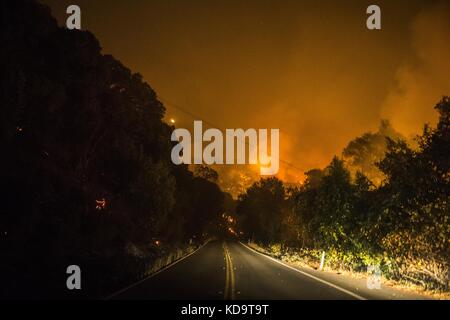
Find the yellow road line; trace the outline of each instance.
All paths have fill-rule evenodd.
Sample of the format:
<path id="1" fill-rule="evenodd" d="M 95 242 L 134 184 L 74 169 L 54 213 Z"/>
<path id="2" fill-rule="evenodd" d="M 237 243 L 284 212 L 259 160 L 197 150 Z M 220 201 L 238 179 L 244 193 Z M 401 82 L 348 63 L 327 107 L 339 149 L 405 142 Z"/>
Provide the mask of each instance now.
<path id="1" fill-rule="evenodd" d="M 230 265 L 231 283 L 231 297 L 230 295 L 231 300 L 234 300 L 235 298 L 235 278 L 234 269 L 230 253 L 228 252 L 229 261 Z"/>
<path id="2" fill-rule="evenodd" d="M 229 264 L 227 252 L 226 246 L 224 241 L 223 245 L 224 253 L 224 257 L 226 264 L 226 276 L 224 293 L 224 297 L 225 301 L 228 297 L 229 285 Z"/>
<path id="3" fill-rule="evenodd" d="M 230 253 L 225 242 L 224 241 L 223 246 L 226 263 L 226 280 L 224 294 L 224 299 L 229 299 L 234 300 L 235 298 L 235 280 L 234 269 Z"/>

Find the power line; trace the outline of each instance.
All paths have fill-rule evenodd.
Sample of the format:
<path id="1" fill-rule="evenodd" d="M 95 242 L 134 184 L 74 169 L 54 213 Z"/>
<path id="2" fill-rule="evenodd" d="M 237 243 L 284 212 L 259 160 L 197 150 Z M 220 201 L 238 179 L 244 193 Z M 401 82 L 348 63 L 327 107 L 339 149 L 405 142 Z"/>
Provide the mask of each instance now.
<path id="1" fill-rule="evenodd" d="M 161 97 L 157 98 L 164 104 L 173 107 L 182 112 L 188 115 L 194 119 L 195 120 L 200 120 L 204 123 L 205 123 L 211 127 L 215 128 L 219 128 L 222 126 L 218 126 L 207 120 L 204 120 L 204 118 L 182 107 L 177 104 L 165 99 Z M 297 170 L 303 174 L 305 170 L 298 167 L 290 162 L 287 161 L 279 158 L 279 161 L 284 164 L 292 168 Z M 244 141 L 245 145 L 246 143 L 245 138 Z"/>

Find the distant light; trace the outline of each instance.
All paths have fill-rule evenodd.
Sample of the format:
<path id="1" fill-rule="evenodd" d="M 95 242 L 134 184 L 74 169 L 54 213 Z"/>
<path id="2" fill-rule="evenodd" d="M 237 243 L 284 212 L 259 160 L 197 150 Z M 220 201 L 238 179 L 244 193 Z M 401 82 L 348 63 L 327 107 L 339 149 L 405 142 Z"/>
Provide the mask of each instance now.
<path id="1" fill-rule="evenodd" d="M 175 123 L 175 119 L 171 118 L 170 121 L 170 123 L 174 124 Z"/>

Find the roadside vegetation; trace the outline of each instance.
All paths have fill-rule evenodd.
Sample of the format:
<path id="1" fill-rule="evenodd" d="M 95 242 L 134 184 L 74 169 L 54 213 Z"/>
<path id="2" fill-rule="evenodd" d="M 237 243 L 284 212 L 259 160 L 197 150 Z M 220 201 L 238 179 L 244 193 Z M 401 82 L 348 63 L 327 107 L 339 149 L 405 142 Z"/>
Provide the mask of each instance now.
<path id="1" fill-rule="evenodd" d="M 386 122 L 382 123 L 380 132 L 366 134 L 352 141 L 344 151 L 343 157 L 334 157 L 327 168 L 306 171 L 306 182 L 297 188 L 289 188 L 276 178 L 263 179 L 255 183 L 244 193 L 240 195 L 237 206 L 237 214 L 245 239 L 259 244 L 274 256 L 303 261 L 317 268 L 322 252 L 326 251 L 326 267 L 356 272 L 365 272 L 370 265 L 378 265 L 386 278 L 416 285 L 426 289 L 449 292 L 450 252 L 450 100 L 445 96 L 435 107 L 439 120 L 436 127 L 425 126 L 422 134 L 415 139 L 413 147 L 391 129 Z M 379 179 L 378 183 L 373 183 L 363 171 Z M 371 166 L 367 159 L 373 158 Z"/>

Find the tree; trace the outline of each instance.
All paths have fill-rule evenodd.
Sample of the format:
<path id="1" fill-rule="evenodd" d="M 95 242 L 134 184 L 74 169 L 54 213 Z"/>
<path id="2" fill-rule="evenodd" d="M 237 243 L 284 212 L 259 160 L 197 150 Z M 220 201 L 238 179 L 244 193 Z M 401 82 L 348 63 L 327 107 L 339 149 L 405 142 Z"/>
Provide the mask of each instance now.
<path id="1" fill-rule="evenodd" d="M 285 203 L 285 190 L 282 182 L 276 178 L 272 178 L 262 179 L 251 186 L 246 193 L 239 196 L 238 203 L 236 210 L 245 233 L 254 240 L 266 243 L 272 243 L 280 240 L 281 234 L 281 224 Z"/>
<path id="2" fill-rule="evenodd" d="M 386 156 L 379 164 L 380 169 L 386 174 L 385 186 L 381 190 L 385 199 L 382 203 L 378 225 L 378 229 L 382 230 L 381 244 L 384 249 L 398 259 L 398 267 L 399 272 L 415 279 L 425 279 L 430 283 L 436 283 L 440 286 L 448 288 L 449 252 L 450 222 L 450 209 L 448 200 L 450 196 L 449 180 L 450 172 L 448 156 L 450 136 L 449 132 L 449 97 L 444 97 L 435 107 L 440 114 L 439 121 L 435 130 L 426 125 L 422 135 L 418 137 L 419 145 L 419 150 L 411 150 L 404 141 L 389 141 Z"/>
<path id="3" fill-rule="evenodd" d="M 349 142 L 342 152 L 343 158 L 347 163 L 351 173 L 355 176 L 356 172 L 360 172 L 367 176 L 372 181 L 379 185 L 383 178 L 382 173 L 375 164 L 383 158 L 386 151 L 387 143 L 386 139 L 389 138 L 392 140 L 402 139 L 401 135 L 395 131 L 387 120 L 382 120 L 379 127 L 378 131 L 374 133 L 370 132 L 365 133 Z"/>
<path id="4" fill-rule="evenodd" d="M 214 183 L 217 183 L 218 179 L 218 172 L 213 169 L 212 168 L 205 165 L 195 165 L 194 168 L 194 176 L 199 177 L 200 177 Z"/>
<path id="5" fill-rule="evenodd" d="M 353 226 L 349 224 L 352 208 L 352 186 L 349 172 L 345 167 L 343 161 L 335 157 L 327 168 L 321 181 L 318 194 L 317 209 L 313 222 L 320 234 L 319 241 L 324 246 L 343 248 L 348 245 L 348 239 L 349 231 Z"/>
<path id="6" fill-rule="evenodd" d="M 34 287 L 40 294 L 42 288 L 48 288 L 48 293 L 60 297 L 58 272 L 74 260 L 90 269 L 90 279 L 81 294 L 92 295 L 104 294 L 114 286 L 135 279 L 147 262 L 161 251 L 154 246 L 155 239 L 169 241 L 173 244 L 187 240 L 194 232 L 200 236 L 205 226 L 222 212 L 222 193 L 215 183 L 193 176 L 186 166 L 175 167 L 170 160 L 172 128 L 162 121 L 165 109 L 153 90 L 138 73 L 133 73 L 112 56 L 102 54 L 99 42 L 91 32 L 59 28 L 48 7 L 31 0 L 2 1 L 2 4 L 2 33 L 1 63 L 3 75 L 0 116 L 0 146 L 2 153 L 0 160 L 1 187 L 4 201 L 0 202 L 0 223 L 4 237 L 0 243 L 1 261 L 0 270 L 11 282 L 4 283 L 4 287 L 11 295 L 28 293 L 32 296 Z M 25 290 L 12 281 L 21 281 L 23 273 L 31 277 L 23 279 Z"/>

